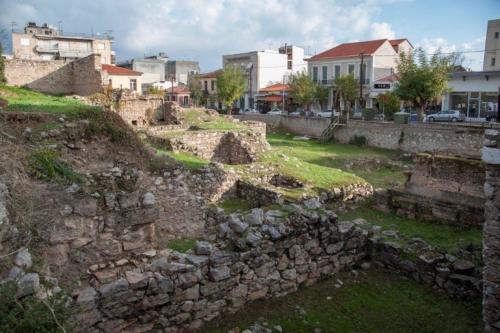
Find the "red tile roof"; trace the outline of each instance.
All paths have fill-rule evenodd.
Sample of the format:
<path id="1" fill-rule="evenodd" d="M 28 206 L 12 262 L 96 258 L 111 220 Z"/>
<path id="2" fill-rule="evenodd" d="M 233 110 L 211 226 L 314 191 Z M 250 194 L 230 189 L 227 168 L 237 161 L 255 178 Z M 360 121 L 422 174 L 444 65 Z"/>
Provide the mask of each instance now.
<path id="1" fill-rule="evenodd" d="M 177 86 L 172 89 L 172 88 L 168 88 L 165 90 L 167 94 L 172 94 L 172 90 L 174 94 L 189 94 L 191 93 L 189 88 L 188 87 L 183 85 L 178 85 L 180 86 Z"/>
<path id="2" fill-rule="evenodd" d="M 394 49 L 397 53 L 398 52 L 399 44 L 404 43 L 402 42 L 407 41 L 413 48 L 413 46 L 409 41 L 408 39 L 404 38 L 400 39 L 389 40 L 389 41 L 391 45 Z"/>
<path id="3" fill-rule="evenodd" d="M 140 72 L 132 70 L 122 67 L 106 64 L 102 64 L 102 70 L 107 72 L 110 75 L 119 75 L 134 76 L 138 76 L 142 75 L 142 72 Z"/>
<path id="4" fill-rule="evenodd" d="M 260 92 L 277 92 L 286 91 L 289 89 L 288 85 L 284 85 L 280 83 L 277 83 L 264 88 L 260 89 Z"/>
<path id="5" fill-rule="evenodd" d="M 389 75 L 376 80 L 374 81 L 377 82 L 394 82 L 399 80 L 399 76 L 395 73 L 390 75 Z"/>
<path id="6" fill-rule="evenodd" d="M 197 75 L 197 78 L 216 78 L 218 74 L 222 71 L 221 69 Z"/>
<path id="7" fill-rule="evenodd" d="M 341 58 L 358 56 L 362 53 L 366 55 L 370 55 L 374 53 L 383 43 L 387 41 L 387 39 L 381 39 L 379 40 L 375 40 L 360 42 L 348 43 L 344 43 L 316 55 L 308 59 L 311 60 L 317 60 L 337 58 Z"/>

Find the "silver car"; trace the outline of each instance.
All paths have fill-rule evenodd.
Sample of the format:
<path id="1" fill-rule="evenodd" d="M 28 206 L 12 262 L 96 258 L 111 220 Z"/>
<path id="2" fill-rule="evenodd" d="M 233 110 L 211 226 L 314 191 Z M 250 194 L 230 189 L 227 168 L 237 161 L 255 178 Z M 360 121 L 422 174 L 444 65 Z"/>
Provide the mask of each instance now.
<path id="1" fill-rule="evenodd" d="M 465 117 L 460 111 L 456 110 L 443 110 L 436 113 L 430 114 L 425 117 L 425 121 L 428 122 L 438 122 L 436 121 L 453 122 L 464 121 Z"/>

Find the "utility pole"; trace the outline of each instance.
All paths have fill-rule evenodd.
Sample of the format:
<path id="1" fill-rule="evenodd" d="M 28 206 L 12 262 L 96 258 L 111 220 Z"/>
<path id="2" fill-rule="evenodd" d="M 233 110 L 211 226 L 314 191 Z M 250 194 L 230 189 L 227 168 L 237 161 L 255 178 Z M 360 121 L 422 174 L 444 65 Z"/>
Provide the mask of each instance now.
<path id="1" fill-rule="evenodd" d="M 14 21 L 12 21 L 10 22 L 11 26 L 11 32 L 14 32 L 15 28 L 14 27 L 18 24 Z"/>
<path id="2" fill-rule="evenodd" d="M 360 65 L 360 76 L 359 80 L 360 84 L 360 94 L 359 99 L 360 107 L 362 107 L 363 101 L 363 83 L 364 77 L 363 73 L 364 55 L 363 53 L 360 53 L 361 60 Z"/>
<path id="3" fill-rule="evenodd" d="M 285 110 L 285 75 L 283 75 L 283 79 L 282 94 L 282 107 L 283 109 L 282 111 L 284 114 Z"/>
<path id="4" fill-rule="evenodd" d="M 498 89 L 497 102 L 497 110 L 496 119 L 497 123 L 500 123 L 500 85 Z"/>

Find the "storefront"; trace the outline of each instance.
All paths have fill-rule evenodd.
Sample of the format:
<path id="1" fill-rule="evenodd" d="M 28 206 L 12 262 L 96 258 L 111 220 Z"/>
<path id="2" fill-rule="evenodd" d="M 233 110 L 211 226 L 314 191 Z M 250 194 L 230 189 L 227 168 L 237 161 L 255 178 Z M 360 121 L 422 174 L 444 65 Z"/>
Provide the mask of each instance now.
<path id="1" fill-rule="evenodd" d="M 485 121 L 487 117 L 492 115 L 498 112 L 498 92 L 500 85 L 500 71 L 489 71 L 487 72 L 470 72 L 454 73 L 450 79 L 448 84 L 452 91 L 444 96 L 442 105 L 444 110 L 460 110 L 466 117 L 466 121 Z"/>
<path id="2" fill-rule="evenodd" d="M 275 84 L 264 88 L 260 90 L 258 94 L 255 95 L 256 107 L 257 110 L 262 113 L 266 113 L 270 111 L 274 108 L 278 108 L 285 111 L 288 111 L 291 104 L 291 99 L 288 93 L 288 86 L 281 84 Z"/>

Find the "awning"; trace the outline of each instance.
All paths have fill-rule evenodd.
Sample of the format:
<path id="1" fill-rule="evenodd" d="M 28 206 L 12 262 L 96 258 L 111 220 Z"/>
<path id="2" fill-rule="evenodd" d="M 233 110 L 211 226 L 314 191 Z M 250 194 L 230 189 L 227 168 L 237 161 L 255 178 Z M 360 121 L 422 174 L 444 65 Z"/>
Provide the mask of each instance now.
<path id="1" fill-rule="evenodd" d="M 263 100 L 269 102 L 282 102 L 283 98 L 283 96 L 276 95 L 273 95 L 269 96 L 265 96 Z"/>

